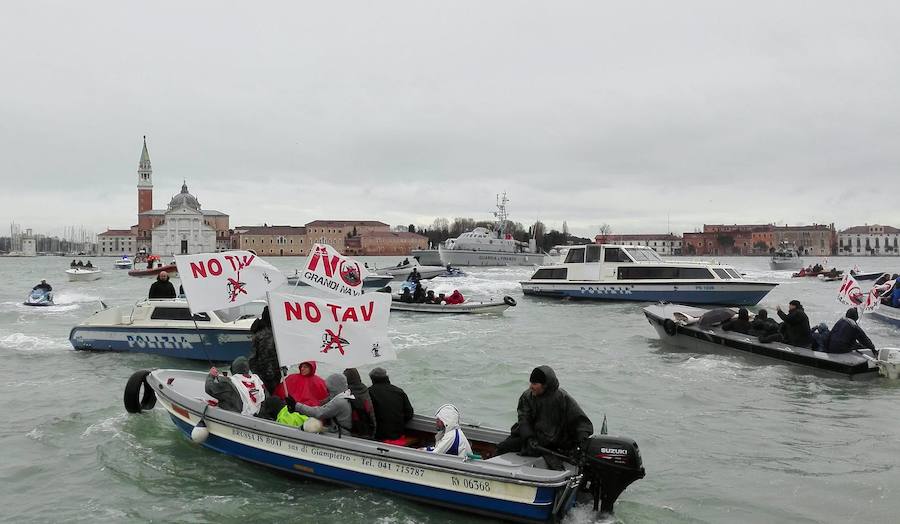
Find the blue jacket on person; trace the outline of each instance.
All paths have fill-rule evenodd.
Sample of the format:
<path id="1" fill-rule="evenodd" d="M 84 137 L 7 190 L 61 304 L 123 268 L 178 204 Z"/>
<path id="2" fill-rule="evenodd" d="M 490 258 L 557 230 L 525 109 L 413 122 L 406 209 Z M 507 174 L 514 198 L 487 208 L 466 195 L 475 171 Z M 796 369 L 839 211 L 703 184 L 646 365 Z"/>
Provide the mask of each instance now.
<path id="1" fill-rule="evenodd" d="M 891 305 L 894 307 L 900 307 L 900 277 L 895 282 L 892 293 L 891 300 Z"/>

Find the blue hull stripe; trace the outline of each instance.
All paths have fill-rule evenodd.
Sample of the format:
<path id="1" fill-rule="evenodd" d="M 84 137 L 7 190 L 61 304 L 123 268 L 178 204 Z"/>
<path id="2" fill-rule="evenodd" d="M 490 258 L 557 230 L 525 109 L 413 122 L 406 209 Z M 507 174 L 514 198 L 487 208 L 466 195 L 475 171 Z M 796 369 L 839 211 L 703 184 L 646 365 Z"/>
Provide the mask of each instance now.
<path id="1" fill-rule="evenodd" d="M 240 356 L 247 356 L 251 349 L 249 332 L 229 330 L 202 330 L 202 345 L 197 330 L 180 328 L 160 328 L 92 327 L 76 327 L 71 330 L 69 339 L 74 349 L 79 350 L 126 352 L 159 355 L 175 358 L 229 362 Z M 115 337 L 109 338 L 109 333 L 114 333 Z"/>
<path id="2" fill-rule="evenodd" d="M 211 449 L 245 460 L 291 473 L 352 486 L 356 486 L 392 492 L 407 497 L 457 510 L 461 509 L 503 518 L 543 522 L 550 519 L 555 492 L 564 488 L 538 488 L 535 505 L 495 499 L 409 483 L 358 472 L 346 470 L 282 455 L 242 444 L 211 434 L 203 445 Z M 193 426 L 174 416 L 170 415 L 177 427 L 189 438 Z"/>
<path id="3" fill-rule="evenodd" d="M 583 291 L 579 288 L 561 289 L 556 288 L 538 291 L 530 290 L 524 290 L 524 294 L 528 295 L 575 298 L 588 300 L 615 301 L 667 302 L 683 304 L 729 305 L 755 305 L 769 293 L 769 289 L 757 291 L 642 291 L 634 290 L 627 293 L 603 293 Z"/>

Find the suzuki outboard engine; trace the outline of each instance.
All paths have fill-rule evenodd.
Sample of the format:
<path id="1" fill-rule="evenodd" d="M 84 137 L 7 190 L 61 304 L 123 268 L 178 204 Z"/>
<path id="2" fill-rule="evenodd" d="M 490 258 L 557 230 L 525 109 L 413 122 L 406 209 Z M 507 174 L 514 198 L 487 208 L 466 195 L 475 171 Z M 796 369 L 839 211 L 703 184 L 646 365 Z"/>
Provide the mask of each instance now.
<path id="1" fill-rule="evenodd" d="M 593 497 L 593 509 L 606 513 L 611 513 L 615 502 L 619 496 L 631 483 L 645 477 L 645 472 L 637 443 L 633 439 L 600 435 L 591 437 L 582 455 L 582 479 L 580 487 L 582 491 L 590 492 Z"/>

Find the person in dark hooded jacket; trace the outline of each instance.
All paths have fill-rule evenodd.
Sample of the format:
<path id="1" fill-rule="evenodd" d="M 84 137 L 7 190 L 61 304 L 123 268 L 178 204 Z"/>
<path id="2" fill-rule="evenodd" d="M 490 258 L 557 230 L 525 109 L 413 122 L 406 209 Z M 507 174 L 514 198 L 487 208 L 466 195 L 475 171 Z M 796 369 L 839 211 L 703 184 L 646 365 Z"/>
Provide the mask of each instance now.
<path id="1" fill-rule="evenodd" d="M 750 334 L 757 336 L 764 336 L 770 334 L 779 332 L 779 326 L 777 322 L 768 317 L 768 313 L 766 309 L 761 309 L 756 314 L 754 318 L 750 323 Z"/>
<path id="2" fill-rule="evenodd" d="M 837 321 L 831 330 L 826 343 L 826 347 L 825 351 L 829 353 L 844 353 L 863 348 L 868 348 L 874 351 L 876 346 L 857 323 L 859 316 L 857 308 L 848 308 L 844 318 Z"/>
<path id="3" fill-rule="evenodd" d="M 351 430 L 353 435 L 364 438 L 373 439 L 375 436 L 377 426 L 373 403 L 368 391 L 368 387 L 362 382 L 359 372 L 356 368 L 347 368 L 342 372 L 347 379 L 349 388 L 354 398 L 350 402 L 352 409 L 352 426 Z"/>
<path id="4" fill-rule="evenodd" d="M 587 440 L 593 434 L 593 424 L 575 400 L 563 389 L 559 387 L 559 382 L 553 369 L 548 366 L 539 366 L 533 370 L 529 379 L 530 387 L 520 396 L 517 409 L 518 421 L 512 426 L 509 437 L 498 445 L 497 455 L 517 451 L 526 456 L 541 456 L 538 446 L 555 451 L 569 452 Z M 549 455 L 545 455 L 545 460 L 552 466 Z"/>
<path id="5" fill-rule="evenodd" d="M 255 320 L 250 328 L 252 349 L 249 355 L 249 365 L 262 379 L 268 392 L 274 393 L 281 380 L 281 373 L 272 330 L 271 320 L 268 306 L 265 306 L 259 319 Z"/>
<path id="6" fill-rule="evenodd" d="M 369 374 L 372 384 L 368 389 L 372 401 L 377 423 L 376 430 L 376 440 L 383 441 L 393 441 L 404 440 L 405 424 L 410 421 L 414 415 L 413 408 L 406 393 L 400 388 L 392 384 L 385 369 L 377 367 L 371 370 Z"/>
<path id="7" fill-rule="evenodd" d="M 783 320 L 782 329 L 782 335 L 785 343 L 791 345 L 801 347 L 811 347 L 812 341 L 809 320 L 800 302 L 796 300 L 792 300 L 789 304 L 789 309 L 788 313 L 784 313 L 779 306 L 777 309 L 778 316 Z"/>
<path id="8" fill-rule="evenodd" d="M 751 327 L 749 317 L 749 311 L 745 308 L 739 308 L 737 318 L 734 318 L 724 321 L 721 328 L 725 331 L 731 331 L 745 334 L 749 334 Z"/>

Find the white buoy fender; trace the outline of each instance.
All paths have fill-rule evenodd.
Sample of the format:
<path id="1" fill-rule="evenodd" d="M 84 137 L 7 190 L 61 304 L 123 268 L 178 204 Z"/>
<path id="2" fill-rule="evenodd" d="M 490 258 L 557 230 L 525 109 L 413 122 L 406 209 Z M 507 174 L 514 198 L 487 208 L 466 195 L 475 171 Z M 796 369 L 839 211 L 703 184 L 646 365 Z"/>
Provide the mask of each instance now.
<path id="1" fill-rule="evenodd" d="M 192 441 L 198 444 L 201 444 L 205 442 L 209 436 L 209 430 L 204 421 L 201 419 L 196 426 L 192 429 L 191 433 L 191 437 Z"/>

